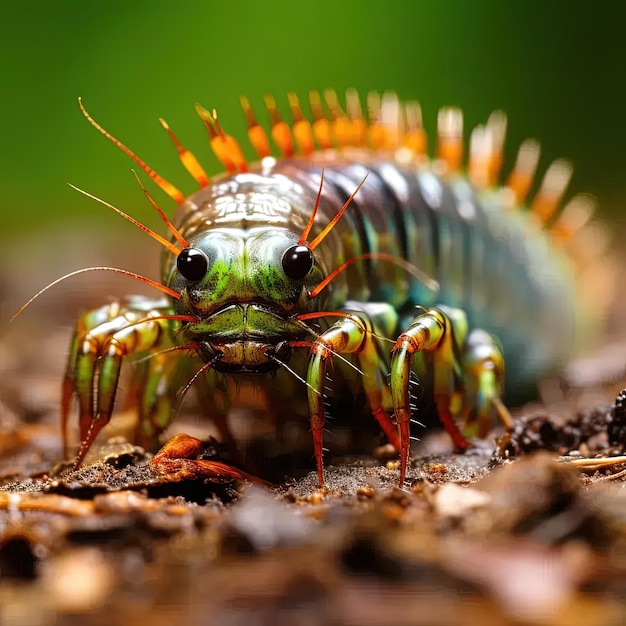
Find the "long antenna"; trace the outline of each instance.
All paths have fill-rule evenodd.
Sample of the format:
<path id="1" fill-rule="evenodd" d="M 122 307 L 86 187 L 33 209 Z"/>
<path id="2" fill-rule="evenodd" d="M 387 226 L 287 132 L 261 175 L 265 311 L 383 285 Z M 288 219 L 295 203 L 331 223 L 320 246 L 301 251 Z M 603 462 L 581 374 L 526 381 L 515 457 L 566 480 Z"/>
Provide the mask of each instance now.
<path id="1" fill-rule="evenodd" d="M 95 128 L 134 161 L 158 186 L 178 204 L 180 204 L 186 199 L 181 191 L 158 174 L 128 148 L 95 121 L 86 110 L 82 102 L 82 98 L 79 97 L 78 100 L 82 113 L 89 122 Z"/>

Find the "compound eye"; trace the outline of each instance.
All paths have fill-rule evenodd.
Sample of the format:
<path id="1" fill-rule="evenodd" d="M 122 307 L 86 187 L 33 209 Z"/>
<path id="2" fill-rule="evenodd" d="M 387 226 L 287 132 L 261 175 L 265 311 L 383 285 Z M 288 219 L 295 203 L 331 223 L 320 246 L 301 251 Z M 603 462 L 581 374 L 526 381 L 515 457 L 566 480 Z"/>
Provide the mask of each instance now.
<path id="1" fill-rule="evenodd" d="M 182 250 L 179 254 L 176 261 L 178 270 L 183 277 L 190 281 L 195 282 L 200 280 L 205 276 L 208 269 L 208 259 L 204 252 L 198 249 L 189 247 Z"/>
<path id="2" fill-rule="evenodd" d="M 301 279 L 308 275 L 314 264 L 314 257 L 312 252 L 306 245 L 296 245 L 287 249 L 283 255 L 282 260 L 283 269 L 286 275 L 293 279 Z"/>

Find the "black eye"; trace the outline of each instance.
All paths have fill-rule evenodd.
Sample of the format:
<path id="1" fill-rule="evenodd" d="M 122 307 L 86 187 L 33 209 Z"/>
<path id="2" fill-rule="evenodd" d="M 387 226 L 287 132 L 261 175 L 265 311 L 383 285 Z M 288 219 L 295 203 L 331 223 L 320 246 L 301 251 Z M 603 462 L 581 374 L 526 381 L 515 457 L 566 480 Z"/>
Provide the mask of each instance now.
<path id="1" fill-rule="evenodd" d="M 282 260 L 283 270 L 288 277 L 295 279 L 300 279 L 305 277 L 311 270 L 314 264 L 314 259 L 312 251 L 306 245 L 296 245 L 287 249 L 283 255 Z"/>
<path id="2" fill-rule="evenodd" d="M 205 275 L 208 268 L 208 260 L 206 255 L 200 250 L 193 248 L 184 248 L 179 254 L 177 258 L 177 266 L 178 270 L 183 277 L 190 281 L 200 281 Z"/>

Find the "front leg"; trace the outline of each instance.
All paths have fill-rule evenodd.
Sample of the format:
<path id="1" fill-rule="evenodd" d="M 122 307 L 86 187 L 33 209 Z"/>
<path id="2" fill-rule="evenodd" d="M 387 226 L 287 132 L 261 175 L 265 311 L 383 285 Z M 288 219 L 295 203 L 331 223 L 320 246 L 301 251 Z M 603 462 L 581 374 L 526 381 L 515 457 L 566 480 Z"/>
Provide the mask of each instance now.
<path id="1" fill-rule="evenodd" d="M 363 382 L 369 405 L 373 415 L 390 442 L 399 450 L 400 444 L 397 431 L 384 407 L 390 404 L 389 390 L 384 380 L 386 368 L 379 357 L 372 325 L 364 311 L 357 314 L 348 314 L 317 338 L 312 347 L 307 372 L 307 390 L 317 470 L 320 486 L 324 486 L 323 451 L 323 432 L 325 421 L 323 394 L 327 368 L 333 357 L 339 358 L 347 354 L 358 354 L 358 362 L 363 372 Z"/>
<path id="2" fill-rule="evenodd" d="M 74 393 L 78 398 L 81 445 L 74 467 L 79 466 L 101 430 L 110 420 L 117 390 L 122 361 L 126 356 L 166 349 L 172 346 L 171 333 L 174 322 L 164 316 L 171 316 L 173 312 L 165 300 L 156 300 L 140 297 L 133 297 L 89 312 L 80 318 L 71 342 L 67 367 L 62 386 L 61 412 L 64 446 L 67 452 L 67 428 L 71 400 Z"/>
<path id="3" fill-rule="evenodd" d="M 409 393 L 409 378 L 415 356 L 421 352 L 428 351 L 432 353 L 432 383 L 434 399 L 439 417 L 444 427 L 451 437 L 458 452 L 469 448 L 469 443 L 456 424 L 455 417 L 465 415 L 465 434 L 477 434 L 484 437 L 493 425 L 493 413 L 497 415 L 507 428 L 511 428 L 512 420 L 501 399 L 504 364 L 501 351 L 497 343 L 489 334 L 477 329 L 468 334 L 468 324 L 465 314 L 458 309 L 441 306 L 426 311 L 416 317 L 407 329 L 398 338 L 392 352 L 391 377 L 391 389 L 395 415 L 400 428 L 401 456 L 400 485 L 404 482 L 409 459 L 409 424 L 411 416 Z"/>
<path id="4" fill-rule="evenodd" d="M 404 483 L 409 460 L 410 446 L 410 436 L 409 427 L 411 416 L 409 385 L 412 363 L 416 354 L 422 351 L 435 351 L 434 368 L 434 398 L 440 418 L 458 448 L 464 449 L 469 445 L 456 426 L 450 412 L 451 398 L 457 389 L 460 378 L 459 364 L 455 356 L 458 341 L 454 336 L 450 319 L 441 309 L 430 309 L 416 317 L 409 327 L 398 338 L 392 350 L 391 379 L 391 390 L 395 415 L 400 431 L 401 452 L 400 461 L 400 486 Z"/>

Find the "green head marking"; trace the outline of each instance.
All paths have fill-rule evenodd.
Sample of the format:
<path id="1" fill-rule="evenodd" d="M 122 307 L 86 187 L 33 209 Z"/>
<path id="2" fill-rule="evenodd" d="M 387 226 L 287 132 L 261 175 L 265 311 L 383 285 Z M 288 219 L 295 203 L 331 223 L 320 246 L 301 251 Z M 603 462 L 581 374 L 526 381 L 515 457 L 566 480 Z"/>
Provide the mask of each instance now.
<path id="1" fill-rule="evenodd" d="M 215 365 L 216 369 L 263 371 L 276 367 L 265 355 L 277 342 L 301 339 L 306 333 L 305 326 L 294 317 L 298 314 L 314 310 L 314 303 L 308 293 L 322 280 L 323 275 L 308 247 L 299 243 L 297 235 L 287 228 L 263 226 L 249 229 L 229 228 L 214 229 L 190 239 L 190 246 L 179 253 L 169 285 L 182 295 L 175 305 L 177 312 L 198 316 L 198 321 L 185 324 L 185 336 L 201 346 L 200 354 L 208 359 L 221 354 Z"/>

